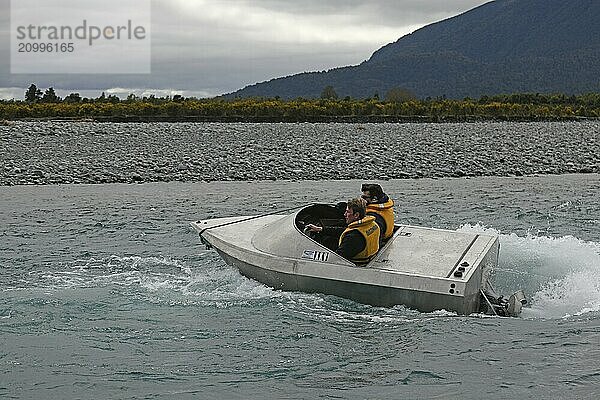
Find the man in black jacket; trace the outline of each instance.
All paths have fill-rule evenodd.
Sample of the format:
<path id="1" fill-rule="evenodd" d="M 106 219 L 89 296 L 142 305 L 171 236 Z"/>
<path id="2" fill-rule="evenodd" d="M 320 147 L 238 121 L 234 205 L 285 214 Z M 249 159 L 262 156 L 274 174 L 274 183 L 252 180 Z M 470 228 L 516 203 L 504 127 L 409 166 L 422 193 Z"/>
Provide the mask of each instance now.
<path id="1" fill-rule="evenodd" d="M 311 224 L 306 225 L 306 229 L 326 235 L 333 236 L 339 236 L 338 248 L 334 251 L 341 256 L 360 265 L 367 264 L 376 254 L 379 249 L 379 243 L 380 231 L 379 227 L 375 222 L 375 216 L 366 216 L 366 202 L 362 199 L 352 199 L 348 201 L 344 216 L 347 227 L 322 227 Z"/>

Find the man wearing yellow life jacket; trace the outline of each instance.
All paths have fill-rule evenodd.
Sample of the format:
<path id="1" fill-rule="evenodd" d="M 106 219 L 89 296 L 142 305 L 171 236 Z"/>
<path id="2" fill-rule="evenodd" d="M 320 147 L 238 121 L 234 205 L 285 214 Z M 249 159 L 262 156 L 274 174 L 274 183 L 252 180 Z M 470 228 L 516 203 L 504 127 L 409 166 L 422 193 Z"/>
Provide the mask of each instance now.
<path id="1" fill-rule="evenodd" d="M 347 226 L 340 236 L 338 246 L 335 252 L 345 258 L 359 265 L 365 265 L 376 255 L 379 249 L 380 235 L 380 231 L 379 227 L 375 222 L 375 217 L 366 215 L 365 200 L 358 198 L 348 201 L 344 216 Z M 314 232 L 322 232 L 327 235 L 328 230 L 335 231 L 337 227 L 322 227 L 309 224 L 306 228 Z"/>
<path id="2" fill-rule="evenodd" d="M 376 217 L 374 218 L 381 231 L 381 240 L 389 239 L 393 235 L 394 223 L 394 202 L 383 192 L 382 187 L 378 184 L 363 184 L 361 188 L 362 193 L 363 193 L 361 197 L 367 202 L 366 210 L 366 214 Z"/>

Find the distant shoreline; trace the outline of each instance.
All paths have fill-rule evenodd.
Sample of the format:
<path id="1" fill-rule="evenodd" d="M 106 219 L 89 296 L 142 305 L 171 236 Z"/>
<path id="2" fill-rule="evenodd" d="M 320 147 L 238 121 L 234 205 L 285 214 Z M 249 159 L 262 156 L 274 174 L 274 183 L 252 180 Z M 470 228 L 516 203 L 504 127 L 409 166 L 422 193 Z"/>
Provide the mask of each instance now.
<path id="1" fill-rule="evenodd" d="M 278 98 L 200 99 L 186 99 L 178 97 L 155 98 L 151 97 L 138 98 L 133 95 L 124 100 L 109 96 L 96 99 L 82 99 L 76 94 L 63 100 L 57 97 L 36 99 L 29 101 L 0 101 L 0 120 L 41 121 L 54 121 L 59 120 L 72 121 L 117 122 L 246 122 L 250 123 L 257 122 L 346 122 L 350 123 L 407 122 L 471 122 L 504 121 L 518 122 L 559 121 L 583 121 L 600 119 L 600 93 L 589 93 L 576 96 L 569 96 L 562 94 L 521 94 L 486 96 L 476 100 L 472 99 L 455 100 L 442 98 L 436 99 L 424 99 L 382 100 L 378 98 L 358 99 L 346 98 L 342 99 L 332 98 L 283 100 Z"/>
<path id="2" fill-rule="evenodd" d="M 150 116 L 126 115 L 124 116 L 99 116 L 83 118 L 77 117 L 50 117 L 9 119 L 0 121 L 0 125 L 18 121 L 29 122 L 87 122 L 110 123 L 155 123 L 159 122 L 172 123 L 285 123 L 459 123 L 482 122 L 566 122 L 599 121 L 600 117 L 568 116 L 558 116 L 552 117 L 544 116 L 534 117 L 500 116 L 490 117 L 471 115 L 439 116 L 405 116 L 383 115 L 353 116 L 317 116 L 305 117 L 255 116 L 232 115 L 228 116 Z"/>

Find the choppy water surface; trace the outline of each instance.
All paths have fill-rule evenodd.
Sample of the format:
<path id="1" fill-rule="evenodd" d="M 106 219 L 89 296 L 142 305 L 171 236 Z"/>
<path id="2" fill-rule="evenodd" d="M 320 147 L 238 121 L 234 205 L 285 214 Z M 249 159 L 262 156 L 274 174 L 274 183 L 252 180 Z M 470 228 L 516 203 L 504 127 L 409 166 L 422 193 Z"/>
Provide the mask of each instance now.
<path id="1" fill-rule="evenodd" d="M 317 201 L 334 202 L 358 193 L 360 181 L 183 183 L 38 186 L 0 187 L 0 398 L 122 399 L 145 398 L 428 398 L 550 398 L 591 399 L 600 396 L 600 175 L 587 174 L 539 177 L 420 180 L 394 180 L 381 183 L 397 202 L 398 220 L 412 224 L 500 234 L 501 247 L 500 264 L 493 280 L 502 292 L 523 287 L 532 301 L 519 319 L 478 316 L 464 317 L 445 312 L 421 313 L 401 308 L 376 308 L 329 296 L 280 292 L 243 277 L 223 263 L 215 253 L 202 248 L 188 221 L 212 217 L 261 213 Z"/>

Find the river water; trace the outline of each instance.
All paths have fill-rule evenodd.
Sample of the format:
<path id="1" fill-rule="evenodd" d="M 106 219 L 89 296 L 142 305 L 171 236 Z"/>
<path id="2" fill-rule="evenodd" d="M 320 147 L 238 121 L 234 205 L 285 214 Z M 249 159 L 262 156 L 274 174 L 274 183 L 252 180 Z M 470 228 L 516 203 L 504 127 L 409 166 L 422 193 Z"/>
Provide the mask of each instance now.
<path id="1" fill-rule="evenodd" d="M 269 212 L 313 202 L 336 202 L 357 194 L 362 181 L 287 181 L 26 186 L 0 187 L 0 398 L 35 399 L 189 399 L 277 398 L 282 399 L 450 398 L 477 399 L 543 398 L 548 399 L 596 399 L 600 395 L 600 174 L 572 175 L 395 180 L 380 182 L 397 204 L 397 221 L 410 224 L 498 234 L 501 242 L 500 260 L 493 281 L 500 292 L 523 288 L 531 301 L 519 319 L 474 315 L 467 317 L 446 312 L 422 313 L 400 307 L 390 309 L 367 306 L 331 296 L 277 291 L 244 277 L 224 263 L 214 251 L 204 250 L 188 222 L 198 219 Z"/>

